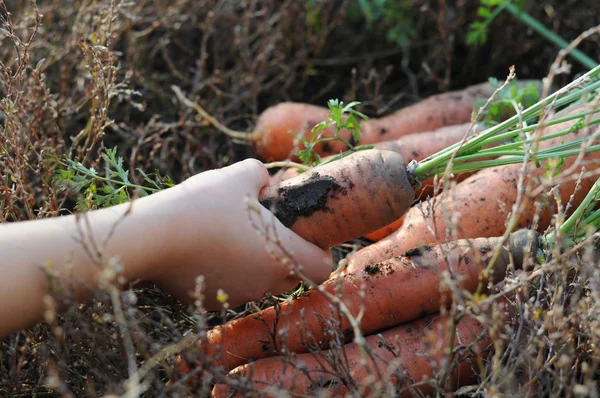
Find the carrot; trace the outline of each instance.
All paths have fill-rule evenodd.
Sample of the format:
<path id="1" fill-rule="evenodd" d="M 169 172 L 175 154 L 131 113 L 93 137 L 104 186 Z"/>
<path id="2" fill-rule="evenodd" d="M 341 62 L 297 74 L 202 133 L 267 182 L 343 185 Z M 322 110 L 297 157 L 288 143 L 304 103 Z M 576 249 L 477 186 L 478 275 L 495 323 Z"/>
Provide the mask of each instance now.
<path id="1" fill-rule="evenodd" d="M 414 105 L 403 108 L 388 116 L 361 122 L 362 131 L 360 144 L 371 144 L 396 139 L 409 134 L 429 131 L 450 125 L 470 122 L 474 100 L 488 98 L 494 92 L 488 82 L 459 91 L 449 92 L 433 96 Z M 256 153 L 265 161 L 281 160 L 289 158 L 295 147 L 293 138 L 289 131 L 304 133 L 304 137 L 308 139 L 313 126 L 328 118 L 328 109 L 306 104 L 284 102 L 269 108 L 262 113 L 252 134 L 257 137 L 256 143 Z M 319 143 L 314 150 L 322 156 L 339 153 L 347 149 L 340 141 L 331 141 L 326 143 Z M 329 128 L 323 132 L 323 137 L 333 137 L 334 128 Z M 351 134 L 345 130 L 340 133 L 342 138 L 351 142 Z"/>
<path id="2" fill-rule="evenodd" d="M 479 99 L 487 99 L 494 93 L 493 87 L 486 81 L 460 90 L 434 95 L 413 105 L 401 109 L 387 116 L 360 122 L 363 131 L 359 144 L 374 144 L 378 142 L 392 140 L 408 134 L 435 130 L 445 126 L 466 123 L 471 120 L 474 102 Z M 223 132 L 237 139 L 253 141 L 258 157 L 267 162 L 287 159 L 292 156 L 296 145 L 291 132 L 310 138 L 312 127 L 328 118 L 329 109 L 313 105 L 293 102 L 285 102 L 274 105 L 264 110 L 257 120 L 254 130 L 250 133 L 232 131 L 218 122 L 198 105 L 184 97 L 179 88 L 173 87 L 180 100 L 197 112 Z M 340 141 L 331 141 L 318 144 L 314 149 L 322 156 L 338 153 L 347 149 Z M 353 142 L 350 132 L 344 129 L 339 135 L 345 140 Z M 332 137 L 335 129 L 330 127 L 323 132 L 323 137 Z M 517 84 L 529 84 L 531 81 L 522 81 Z"/>
<path id="3" fill-rule="evenodd" d="M 459 125 L 443 127 L 434 131 L 408 135 L 392 141 L 386 141 L 375 144 L 375 149 L 388 150 L 398 153 L 407 161 L 414 160 L 419 161 L 461 140 L 468 132 L 471 126 L 471 122 Z M 395 231 L 401 224 L 401 219 L 399 218 L 384 226 L 380 229 L 365 236 L 368 239 L 375 240 L 379 240 Z M 271 186 L 297 176 L 301 174 L 297 168 L 289 168 L 286 170 L 278 173 L 271 177 Z M 415 194 L 415 198 L 420 199 L 433 194 L 433 179 L 429 179 L 421 183 Z M 465 173 L 457 176 L 458 180 L 466 178 L 469 174 Z M 477 126 L 472 130 L 473 134 L 480 130 Z M 325 162 L 334 156 L 332 156 L 321 159 Z"/>
<path id="4" fill-rule="evenodd" d="M 379 142 L 393 140 L 409 134 L 431 131 L 447 126 L 470 122 L 476 100 L 488 99 L 495 91 L 488 81 L 463 89 L 434 95 L 417 103 L 380 118 L 374 118 L 361 122 L 362 131 L 360 144 L 374 144 Z M 304 137 L 309 138 L 312 127 L 319 122 L 327 119 L 327 109 L 311 105 L 286 102 L 265 110 L 258 120 L 253 135 L 256 140 L 257 155 L 267 161 L 282 160 L 288 158 L 294 150 L 294 142 L 289 132 L 304 132 Z M 316 147 L 316 151 L 323 156 L 338 153 L 346 149 L 337 142 L 332 141 Z M 352 142 L 349 131 L 342 131 L 341 136 L 346 140 Z M 334 130 L 330 128 L 324 132 L 323 137 L 332 137 Z M 527 85 L 533 81 L 525 81 L 516 82 L 520 85 Z"/>
<path id="5" fill-rule="evenodd" d="M 257 121 L 256 127 L 251 135 L 255 143 L 255 151 L 262 160 L 269 161 L 283 160 L 292 157 L 296 145 L 292 133 L 299 133 L 308 139 L 314 126 L 320 122 L 328 119 L 329 109 L 322 107 L 303 103 L 283 102 L 270 107 L 263 111 Z M 331 141 L 326 143 L 319 143 L 314 147 L 318 154 L 331 154 L 345 151 L 347 147 L 339 141 Z M 334 128 L 330 127 L 323 132 L 323 137 L 330 137 L 334 135 Z M 350 133 L 345 129 L 341 135 L 346 139 L 350 139 Z"/>
<path id="6" fill-rule="evenodd" d="M 466 123 L 471 121 L 475 100 L 489 98 L 494 92 L 493 88 L 487 81 L 464 89 L 435 95 L 384 117 L 371 119 L 361 122 L 362 131 L 360 144 L 374 144 L 379 142 L 393 140 L 409 134 L 431 131 L 447 126 Z M 294 149 L 293 139 L 289 132 L 305 132 L 305 138 L 310 137 L 310 130 L 316 123 L 328 119 L 327 109 L 310 105 L 287 102 L 267 109 L 259 118 L 253 134 L 256 138 L 256 150 L 258 155 L 268 161 L 287 159 Z M 347 149 L 332 141 L 316 147 L 317 152 L 323 156 L 337 153 Z M 340 134 L 346 141 L 352 141 L 349 131 L 345 131 Z M 333 128 L 324 132 L 323 137 L 333 137 Z M 517 84 L 530 84 L 532 81 L 522 81 Z"/>
<path id="7" fill-rule="evenodd" d="M 390 151 L 368 150 L 354 153 L 338 161 L 316 167 L 298 176 L 275 185 L 265 187 L 258 196 L 262 204 L 273 212 L 282 223 L 307 240 L 323 248 L 330 247 L 345 241 L 357 238 L 384 226 L 401 217 L 413 202 L 415 193 L 413 185 L 409 179 L 403 159 L 399 154 Z"/>
<path id="8" fill-rule="evenodd" d="M 390 236 L 360 250 L 348 258 L 347 274 L 360 270 L 365 266 L 401 254 L 414 247 L 447 239 L 448 222 L 445 214 L 460 215 L 457 219 L 458 225 L 455 232 L 459 239 L 466 238 L 497 236 L 504 234 L 506 215 L 502 210 L 510 211 L 517 198 L 521 163 L 484 169 L 469 177 L 450 190 L 434 198 L 432 209 L 415 206 L 404 215 L 402 226 Z M 563 204 L 568 202 L 573 194 L 573 207 L 577 206 L 595 181 L 595 177 L 589 176 L 581 179 L 580 188 L 576 190 L 576 181 L 570 179 L 561 183 L 558 191 Z M 515 228 L 527 228 L 532 225 L 536 211 L 535 205 L 528 205 L 521 209 Z M 537 226 L 539 231 L 549 227 L 553 213 L 557 212 L 555 205 L 549 203 L 541 211 Z M 583 137 L 576 132 L 563 137 L 541 142 L 540 149 Z M 600 155 L 597 151 L 585 155 L 586 168 L 591 174 L 599 169 L 596 163 L 600 160 Z M 574 125 L 574 121 L 557 124 L 546 128 L 543 134 L 549 134 Z M 526 176 L 537 181 L 547 172 L 546 167 L 539 167 L 534 169 Z M 565 158 L 564 170 L 568 170 L 577 161 L 576 157 Z M 575 175 L 582 170 L 580 165 L 573 171 Z M 431 214 L 426 220 L 423 214 Z M 435 228 L 437 239 L 431 228 Z"/>
<path id="9" fill-rule="evenodd" d="M 347 344 L 340 349 L 314 353 L 305 353 L 287 357 L 272 357 L 239 366 L 229 373 L 229 379 L 235 379 L 239 383 L 217 384 L 211 393 L 214 398 L 241 396 L 241 391 L 261 392 L 261 396 L 277 396 L 277 392 L 315 396 L 325 393 L 329 396 L 345 396 L 352 391 L 357 396 L 370 396 L 376 393 L 377 382 L 388 381 L 394 386 L 395 396 L 409 397 L 435 394 L 433 383 L 423 383 L 413 387 L 415 383 L 435 379 L 437 373 L 443 371 L 444 359 L 448 359 L 447 350 L 451 343 L 452 320 L 437 313 L 365 338 L 365 343 L 371 354 L 364 360 L 359 346 L 355 343 Z M 482 363 L 495 349 L 489 334 L 479 322 L 471 317 L 465 317 L 456 325 L 456 337 L 451 344 L 454 348 L 453 365 L 443 389 L 451 392 L 462 386 L 475 383 Z M 511 315 L 511 306 L 505 299 L 498 304 L 504 309 L 499 311 L 508 319 Z M 239 389 L 232 388 L 237 384 L 241 385 Z M 378 394 L 386 393 L 385 389 Z"/>
<path id="10" fill-rule="evenodd" d="M 364 334 L 368 335 L 439 311 L 442 304 L 452 301 L 450 292 L 441 293 L 441 274 L 448 270 L 448 262 L 452 267 L 457 286 L 473 293 L 479 285 L 482 266 L 494 248 L 501 243 L 501 238 L 481 238 L 450 243 L 447 247 L 437 246 L 427 246 L 409 251 L 402 257 L 395 257 L 378 264 L 369 265 L 359 272 L 331 278 L 318 288 L 310 291 L 296 299 L 214 328 L 198 344 L 199 351 L 205 356 L 215 360 L 214 366 L 230 370 L 249 361 L 279 355 L 282 351 L 299 353 L 307 352 L 307 343 L 325 349 L 329 347 L 329 336 L 323 317 L 339 320 L 339 333 L 349 339 L 353 330 L 347 316 L 332 304 L 329 295 L 337 295 L 354 318 L 360 313 L 359 326 Z M 500 255 L 489 275 L 491 283 L 504 279 L 512 254 L 515 268 L 520 268 L 527 248 L 530 231 L 518 231 L 511 236 L 508 247 L 502 247 Z M 189 363 L 180 357 L 180 370 L 185 372 L 190 370 Z M 537 253 L 538 241 L 537 237 L 532 243 L 533 253 Z"/>

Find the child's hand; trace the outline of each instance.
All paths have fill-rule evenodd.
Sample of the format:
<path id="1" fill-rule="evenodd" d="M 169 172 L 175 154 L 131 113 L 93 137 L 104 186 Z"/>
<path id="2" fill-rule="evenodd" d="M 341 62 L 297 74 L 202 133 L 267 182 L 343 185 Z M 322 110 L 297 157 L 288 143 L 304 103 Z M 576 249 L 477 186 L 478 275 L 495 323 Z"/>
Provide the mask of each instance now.
<path id="1" fill-rule="evenodd" d="M 164 215 L 157 225 L 169 225 L 164 232 L 164 257 L 157 268 L 150 271 L 149 279 L 163 287 L 182 300 L 190 302 L 190 292 L 194 290 L 196 277 L 201 274 L 205 276 L 205 306 L 209 309 L 217 309 L 221 305 L 216 298 L 218 288 L 223 289 L 229 295 L 228 302 L 233 306 L 261 298 L 268 292 L 275 294 L 284 292 L 294 287 L 300 280 L 289 268 L 273 258 L 266 248 L 266 240 L 251 224 L 250 217 L 260 225 L 267 225 L 270 237 L 277 236 L 282 245 L 293 257 L 294 263 L 302 265 L 302 272 L 315 283 L 320 283 L 328 277 L 332 269 L 331 254 L 306 241 L 284 226 L 265 208 L 258 202 L 258 192 L 269 183 L 267 170 L 260 161 L 249 159 L 225 168 L 205 172 L 190 178 L 177 186 L 142 200 L 153 198 Z"/>

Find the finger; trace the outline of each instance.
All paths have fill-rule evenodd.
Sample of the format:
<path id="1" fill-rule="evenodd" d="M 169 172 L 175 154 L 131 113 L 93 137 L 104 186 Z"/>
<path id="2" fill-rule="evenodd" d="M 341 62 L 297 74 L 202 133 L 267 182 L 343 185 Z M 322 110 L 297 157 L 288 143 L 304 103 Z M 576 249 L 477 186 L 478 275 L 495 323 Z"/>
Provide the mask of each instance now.
<path id="1" fill-rule="evenodd" d="M 315 284 L 319 284 L 328 278 L 333 268 L 332 254 L 330 250 L 324 250 L 313 244 L 305 240 L 294 232 L 286 227 L 267 209 L 261 206 L 257 201 L 248 199 L 260 208 L 260 221 L 256 225 L 263 228 L 267 238 L 271 243 L 276 242 L 280 247 L 275 249 L 279 255 L 290 256 L 292 269 L 288 271 L 288 276 L 290 271 L 294 271 L 294 267 L 299 267 L 296 271 L 307 277 Z M 287 267 L 273 259 L 270 264 L 276 267 Z"/>
<path id="2" fill-rule="evenodd" d="M 269 174 L 267 169 L 263 163 L 257 159 L 249 158 L 231 165 L 222 169 L 222 170 L 233 174 L 246 186 L 254 193 L 258 193 L 260 189 L 269 184 Z"/>

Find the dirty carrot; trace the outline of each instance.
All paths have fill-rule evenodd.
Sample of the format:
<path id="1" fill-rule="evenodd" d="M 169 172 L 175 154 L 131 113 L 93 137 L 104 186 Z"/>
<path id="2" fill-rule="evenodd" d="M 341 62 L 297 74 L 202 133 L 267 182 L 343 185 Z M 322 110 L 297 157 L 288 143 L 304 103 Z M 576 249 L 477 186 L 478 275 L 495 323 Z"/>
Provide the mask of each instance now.
<path id="1" fill-rule="evenodd" d="M 437 314 L 421 318 L 406 324 L 394 327 L 376 335 L 367 336 L 364 343 L 371 353 L 366 361 L 359 344 L 353 343 L 332 350 L 338 350 L 337 354 L 327 351 L 294 355 L 284 359 L 280 356 L 263 359 L 237 367 L 229 373 L 228 378 L 239 383 L 217 384 L 212 391 L 213 398 L 242 396 L 243 391 L 261 392 L 261 396 L 275 397 L 279 393 L 319 396 L 322 392 L 329 396 L 346 396 L 351 392 L 359 396 L 385 396 L 386 389 L 382 382 L 389 382 L 398 397 L 430 396 L 436 392 L 433 381 L 442 370 L 449 346 L 454 347 L 453 365 L 445 384 L 441 386 L 445 392 L 452 392 L 462 386 L 475 383 L 484 361 L 494 352 L 494 346 L 489 333 L 480 322 L 469 316 L 462 318 L 456 326 L 455 339 L 452 335 L 453 321 L 448 317 Z M 497 303 L 503 308 L 499 311 L 508 321 L 511 315 L 511 305 L 506 299 Z"/>
<path id="2" fill-rule="evenodd" d="M 408 135 L 392 141 L 386 141 L 375 144 L 375 149 L 388 150 L 399 153 L 406 162 L 413 160 L 421 160 L 459 141 L 464 138 L 471 128 L 471 123 L 467 123 L 460 125 L 443 127 L 434 131 Z M 399 218 L 392 222 L 373 232 L 367 234 L 365 237 L 375 241 L 387 236 L 396 230 L 402 224 Z M 292 167 L 277 173 L 271 177 L 271 186 L 297 176 L 301 174 L 298 168 Z M 421 182 L 414 195 L 417 200 L 424 198 L 433 193 L 433 179 Z M 465 173 L 457 176 L 458 180 L 465 178 L 469 175 Z M 322 158 L 323 163 L 331 158 L 331 157 Z M 478 128 L 473 128 L 472 133 L 478 132 Z"/>
<path id="3" fill-rule="evenodd" d="M 411 205 L 414 199 L 414 184 L 409 179 L 403 159 L 399 154 L 389 151 L 369 150 L 357 152 L 338 161 L 317 167 L 291 179 L 264 188 L 259 195 L 260 202 L 273 212 L 282 223 L 307 240 L 323 248 L 334 246 L 345 241 L 357 238 L 384 226 L 401 217 Z"/>
<path id="4" fill-rule="evenodd" d="M 456 285 L 467 291 L 474 292 L 482 281 L 481 271 L 489 256 L 498 248 L 501 252 L 485 282 L 496 283 L 504 278 L 512 256 L 515 268 L 520 268 L 529 248 L 537 252 L 537 235 L 525 230 L 513 233 L 505 246 L 501 238 L 482 238 L 452 242 L 446 245 L 427 246 L 410 250 L 402 256 L 391 258 L 381 263 L 365 266 L 361 272 L 331 278 L 316 289 L 310 290 L 296 299 L 288 300 L 282 304 L 225 324 L 210 330 L 205 338 L 201 338 L 197 345 L 200 354 L 215 360 L 214 365 L 229 370 L 253 360 L 279 355 L 283 352 L 307 352 L 309 345 L 325 349 L 329 346 L 329 335 L 324 319 L 329 318 L 337 320 L 338 334 L 347 340 L 352 340 L 354 330 L 346 313 L 358 320 L 360 329 L 365 336 L 439 311 L 443 303 L 449 303 L 452 296 L 450 292 L 441 288 L 442 274 L 451 268 Z M 330 295 L 338 296 L 349 312 L 342 311 L 331 303 Z M 189 371 L 191 365 L 181 356 L 179 370 Z"/>

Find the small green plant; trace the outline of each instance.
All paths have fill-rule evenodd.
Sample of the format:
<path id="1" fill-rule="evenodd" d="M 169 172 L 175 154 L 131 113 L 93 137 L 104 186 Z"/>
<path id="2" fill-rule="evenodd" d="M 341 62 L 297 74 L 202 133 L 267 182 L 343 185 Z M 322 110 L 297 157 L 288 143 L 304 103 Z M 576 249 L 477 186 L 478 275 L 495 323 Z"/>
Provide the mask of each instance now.
<path id="1" fill-rule="evenodd" d="M 329 118 L 319 123 L 312 128 L 309 140 L 301 136 L 299 140 L 305 149 L 297 150 L 297 155 L 302 162 L 309 166 L 315 166 L 321 163 L 321 157 L 314 149 L 317 144 L 332 141 L 339 141 L 345 144 L 349 149 L 333 158 L 327 162 L 330 162 L 339 159 L 352 153 L 360 150 L 371 149 L 374 145 L 363 145 L 355 146 L 353 143 L 359 142 L 360 138 L 361 128 L 357 117 L 367 121 L 368 117 L 355 109 L 354 108 L 359 102 L 352 102 L 346 105 L 337 99 L 333 99 L 328 101 L 329 113 Z M 350 131 L 352 138 L 351 143 L 338 135 L 344 129 Z M 335 125 L 335 131 L 333 137 L 322 137 L 324 130 Z M 297 134 L 293 135 L 298 138 Z"/>
<path id="2" fill-rule="evenodd" d="M 483 109 L 480 120 L 486 127 L 490 127 L 499 123 L 507 117 L 514 115 L 519 108 L 519 104 L 526 108 L 534 104 L 539 101 L 540 94 L 536 84 L 532 82 L 526 85 L 518 85 L 515 78 L 504 90 L 500 91 L 494 101 L 490 103 L 488 107 Z M 494 91 L 501 87 L 502 83 L 495 78 L 489 78 L 490 84 Z M 485 105 L 486 101 L 478 98 L 474 103 L 475 113 Z"/>
<path id="3" fill-rule="evenodd" d="M 117 155 L 117 146 L 112 149 L 106 149 L 102 155 L 105 164 L 103 176 L 94 167 L 87 167 L 78 161 L 67 158 L 59 162 L 65 168 L 58 170 L 55 178 L 63 190 L 82 194 L 82 198 L 77 203 L 75 208 L 80 211 L 108 207 L 126 202 L 131 198 L 132 190 L 140 196 L 145 196 L 174 185 L 170 178 L 156 174 L 154 179 L 138 167 L 137 171 L 141 174 L 147 185 L 140 185 L 130 181 L 129 170 L 125 170 L 123 166 L 123 158 Z"/>

